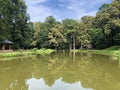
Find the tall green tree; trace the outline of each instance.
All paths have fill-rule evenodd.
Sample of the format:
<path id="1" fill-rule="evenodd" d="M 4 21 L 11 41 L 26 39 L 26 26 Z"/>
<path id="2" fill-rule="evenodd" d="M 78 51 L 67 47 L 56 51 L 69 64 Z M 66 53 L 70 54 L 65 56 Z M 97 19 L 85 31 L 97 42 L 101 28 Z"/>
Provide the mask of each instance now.
<path id="1" fill-rule="evenodd" d="M 32 31 L 31 30 L 29 26 L 28 19 L 29 21 L 29 16 L 26 12 L 27 8 L 25 4 L 25 1 L 23 0 L 4 0 L 6 1 L 0 0 L 0 39 L 9 39 L 14 42 L 13 46 L 15 47 L 13 48 L 22 48 L 26 47 L 26 45 L 30 44 L 28 43 L 30 39 L 27 38 L 31 36 L 28 36 L 32 34 L 28 33 Z"/>
<path id="2" fill-rule="evenodd" d="M 34 39 L 33 36 L 34 38 L 34 34 L 35 30 L 34 32 L 34 26 L 32 22 L 31 22 L 27 23 L 26 29 L 25 27 L 24 29 L 24 47 L 25 49 L 29 49 L 33 47 L 32 43 Z"/>
<path id="3" fill-rule="evenodd" d="M 0 1 L 0 40 L 3 40 L 8 38 L 9 40 L 10 36 L 10 28 L 12 27 L 11 22 L 12 24 L 12 12 L 11 11 L 12 7 L 10 7 L 11 3 L 10 4 L 11 0 L 3 0 L 5 1 L 1 0 Z"/>
<path id="4" fill-rule="evenodd" d="M 23 0 L 19 0 L 15 1 L 17 0 L 12 0 L 13 4 L 13 12 L 14 10 L 13 15 L 14 13 L 13 20 L 13 27 L 11 31 L 11 37 L 14 43 L 14 47 L 17 48 L 24 48 L 24 47 L 26 44 L 26 42 L 23 42 L 27 39 L 26 35 L 27 37 L 26 33 L 29 32 L 29 28 L 27 24 L 29 24 L 27 22 L 29 19 L 29 17 L 27 13 L 26 12 L 27 8 L 24 1 Z"/>
<path id="5" fill-rule="evenodd" d="M 53 44 L 53 45 L 55 48 L 57 50 L 59 46 L 59 44 L 66 41 L 66 38 L 64 37 L 63 30 L 63 25 L 59 22 L 55 24 L 54 27 L 51 28 L 49 34 L 48 32 L 48 37 L 51 44 Z"/>
<path id="6" fill-rule="evenodd" d="M 32 44 L 34 47 L 40 47 L 39 45 L 40 43 L 40 39 L 39 41 L 40 37 L 39 35 L 40 31 L 41 28 L 40 28 L 42 24 L 41 22 L 37 22 L 35 23 L 34 24 L 34 34 Z"/>
<path id="7" fill-rule="evenodd" d="M 44 23 L 42 24 L 44 24 L 41 28 L 41 32 L 43 35 L 42 39 L 43 38 L 44 38 L 42 44 L 43 47 L 46 48 L 52 48 L 52 43 L 49 42 L 50 38 L 49 39 L 48 35 L 52 28 L 56 25 L 57 21 L 56 20 L 53 16 L 48 16 L 50 17 L 47 17 Z"/>
<path id="8" fill-rule="evenodd" d="M 120 40 L 119 41 L 120 26 L 120 2 L 119 0 L 115 0 L 110 4 L 106 6 L 108 7 L 100 7 L 103 8 L 101 13 L 97 13 L 94 23 L 95 23 L 96 28 L 99 28 L 103 31 L 101 32 L 104 36 L 104 44 L 102 48 L 106 48 L 113 45 L 118 45 L 118 43 Z"/>
<path id="9" fill-rule="evenodd" d="M 91 30 L 93 29 L 93 25 L 94 17 L 90 16 L 84 16 L 81 18 L 81 22 L 79 22 L 79 30 L 78 34 L 79 32 L 78 39 L 79 41 L 81 45 L 80 44 L 81 48 L 86 47 L 89 45 L 87 44 L 91 44 L 90 35 Z"/>
<path id="10" fill-rule="evenodd" d="M 39 22 L 35 23 L 34 26 L 35 31 L 34 34 L 34 40 L 32 44 L 38 48 L 52 48 L 53 47 L 51 42 L 50 44 L 50 39 L 48 34 L 52 31 L 51 30 L 56 24 L 57 23 L 54 17 L 52 16 L 48 16 L 50 17 L 47 17 L 45 21 L 43 23 Z"/>
<path id="11" fill-rule="evenodd" d="M 75 50 L 76 46 L 75 48 L 76 44 L 76 39 L 77 35 L 76 37 L 77 33 L 76 35 L 77 31 L 77 28 L 78 22 L 72 19 L 67 19 L 63 20 L 63 22 L 64 32 L 69 45 L 69 49 L 71 50 L 71 49 Z"/>

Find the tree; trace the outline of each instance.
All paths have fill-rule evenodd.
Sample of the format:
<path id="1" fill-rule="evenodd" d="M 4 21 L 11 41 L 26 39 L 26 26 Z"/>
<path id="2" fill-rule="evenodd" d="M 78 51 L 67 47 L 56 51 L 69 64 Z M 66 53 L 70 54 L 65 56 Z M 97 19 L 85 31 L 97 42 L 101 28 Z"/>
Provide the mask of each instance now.
<path id="1" fill-rule="evenodd" d="M 11 37 L 14 43 L 14 47 L 17 48 L 24 48 L 24 47 L 26 43 L 27 42 L 23 42 L 27 40 L 27 39 L 26 35 L 27 37 L 26 33 L 29 29 L 30 30 L 27 24 L 27 22 L 29 19 L 29 17 L 27 13 L 26 12 L 27 7 L 26 6 L 24 1 L 22 0 L 15 1 L 13 0 L 13 12 L 14 10 L 13 15 L 14 13 L 13 20 L 13 27 L 11 33 Z"/>
<path id="2" fill-rule="evenodd" d="M 11 11 L 12 7 L 10 7 L 10 0 L 4 0 L 6 1 L 0 0 L 0 40 L 9 39 L 10 37 L 10 29 L 12 25 L 11 24 L 12 16 L 11 13 L 12 15 Z"/>
<path id="3" fill-rule="evenodd" d="M 90 36 L 91 41 L 91 45 L 92 44 L 94 48 L 100 49 L 104 49 L 105 46 L 106 48 L 106 44 L 104 43 L 106 43 L 104 34 L 102 33 L 102 29 L 96 28 L 92 29 L 92 30 L 90 34 L 91 38 Z"/>
<path id="4" fill-rule="evenodd" d="M 32 44 L 34 47 L 39 47 L 39 43 L 40 41 L 39 40 L 40 36 L 39 38 L 40 28 L 42 24 L 41 22 L 37 22 L 35 23 L 34 24 L 34 34 Z"/>
<path id="5" fill-rule="evenodd" d="M 24 48 L 28 49 L 32 47 L 33 47 L 32 43 L 34 39 L 33 37 L 34 35 L 34 27 L 32 22 L 31 22 L 27 23 L 26 29 L 25 27 L 24 29 Z"/>
<path id="6" fill-rule="evenodd" d="M 50 39 L 48 35 L 51 31 L 51 30 L 56 24 L 57 23 L 54 17 L 52 16 L 50 16 L 46 18 L 45 22 L 41 23 L 41 22 L 34 23 L 34 30 L 35 28 L 34 36 L 34 40 L 32 44 L 36 47 L 39 48 L 52 48 L 52 46 L 53 48 L 52 43 L 48 42 L 50 41 Z"/>
<path id="7" fill-rule="evenodd" d="M 109 6 L 109 4 L 103 4 L 99 9 L 98 13 L 103 13 L 105 9 L 106 10 Z"/>
<path id="8" fill-rule="evenodd" d="M 64 32 L 69 45 L 69 47 L 70 51 L 73 47 L 73 50 L 75 50 L 76 43 L 76 39 L 77 35 L 76 37 L 77 29 L 78 22 L 72 19 L 67 19 L 63 20 L 63 22 Z"/>
<path id="9" fill-rule="evenodd" d="M 79 34 L 78 39 L 81 45 L 81 48 L 85 47 L 89 46 L 87 45 L 91 43 L 90 37 L 90 33 L 93 27 L 93 25 L 94 17 L 90 16 L 85 16 L 81 18 L 81 22 L 79 24 L 79 33 L 78 31 Z"/>
<path id="10" fill-rule="evenodd" d="M 42 47 L 45 48 L 52 48 L 52 45 L 49 41 L 48 33 L 50 32 L 51 28 L 53 28 L 56 23 L 56 19 L 52 16 L 48 16 L 50 17 L 47 17 L 45 21 L 41 27 L 41 33 L 40 31 L 41 39 L 43 42 L 42 43 Z"/>
<path id="11" fill-rule="evenodd" d="M 103 33 L 104 41 L 103 39 L 104 43 L 104 47 L 101 48 L 106 48 L 113 45 L 117 45 L 119 43 L 116 43 L 116 39 L 118 39 L 120 38 L 118 37 L 117 36 L 115 40 L 114 38 L 116 35 L 116 34 L 120 33 L 120 3 L 119 5 L 120 1 L 119 0 L 115 0 L 110 4 L 106 6 L 108 7 L 100 7 L 103 8 L 102 11 L 103 12 L 97 13 L 94 23 L 95 23 L 96 28 L 99 28 L 103 31 L 100 33 Z"/>
<path id="12" fill-rule="evenodd" d="M 22 48 L 26 47 L 26 45 L 30 44 L 28 43 L 30 39 L 27 38 L 31 36 L 28 35 L 32 35 L 30 33 L 31 31 L 28 24 L 29 16 L 26 12 L 27 6 L 26 8 L 25 1 L 21 0 L 4 0 L 6 1 L 0 0 L 0 26 L 1 24 L 0 29 L 0 39 L 9 39 L 14 42 L 14 48 Z"/>
<path id="13" fill-rule="evenodd" d="M 53 45 L 57 51 L 57 47 L 58 48 L 60 43 L 65 41 L 66 40 L 62 32 L 63 32 L 63 28 L 62 24 L 58 22 L 59 23 L 55 23 L 57 24 L 49 30 L 51 31 L 48 33 L 48 37 L 51 44 L 53 44 Z"/>

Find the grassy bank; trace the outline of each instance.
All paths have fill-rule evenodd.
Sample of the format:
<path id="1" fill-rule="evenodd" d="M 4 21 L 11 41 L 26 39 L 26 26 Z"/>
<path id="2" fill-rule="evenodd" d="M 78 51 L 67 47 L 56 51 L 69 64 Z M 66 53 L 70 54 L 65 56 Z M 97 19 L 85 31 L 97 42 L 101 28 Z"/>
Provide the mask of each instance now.
<path id="1" fill-rule="evenodd" d="M 49 54 L 55 51 L 56 50 L 48 49 L 44 49 L 36 50 L 38 49 L 33 49 L 31 50 L 23 50 L 10 52 L 2 52 L 0 53 L 0 57 L 10 57 L 23 56 L 33 55 L 37 54 L 46 55 L 44 54 Z"/>
<path id="2" fill-rule="evenodd" d="M 77 50 L 74 52 L 83 52 L 85 53 L 89 52 L 93 54 L 97 54 L 106 55 L 111 55 L 109 56 L 115 57 L 120 59 L 120 46 L 114 46 L 101 50 Z"/>
<path id="3" fill-rule="evenodd" d="M 87 50 L 87 52 L 91 52 L 91 53 L 95 54 L 108 55 L 119 57 L 120 55 L 120 50 Z"/>
<path id="4" fill-rule="evenodd" d="M 114 46 L 101 50 L 93 50 L 93 53 L 98 54 L 109 55 L 119 57 L 120 55 L 120 46 Z"/>
<path id="5" fill-rule="evenodd" d="M 49 54 L 53 52 L 55 52 L 55 50 L 49 49 L 42 49 L 38 50 L 36 49 L 32 49 L 30 50 L 24 50 L 9 52 L 0 52 L 0 58 L 8 58 L 9 57 L 10 58 L 19 56 L 23 56 L 36 55 L 38 54 L 43 55 Z M 100 50 L 77 50 L 74 52 L 82 52 L 89 53 L 87 52 L 94 54 L 109 55 L 114 56 L 112 57 L 116 57 L 120 59 L 120 46 L 113 46 L 111 47 L 106 49 Z"/>

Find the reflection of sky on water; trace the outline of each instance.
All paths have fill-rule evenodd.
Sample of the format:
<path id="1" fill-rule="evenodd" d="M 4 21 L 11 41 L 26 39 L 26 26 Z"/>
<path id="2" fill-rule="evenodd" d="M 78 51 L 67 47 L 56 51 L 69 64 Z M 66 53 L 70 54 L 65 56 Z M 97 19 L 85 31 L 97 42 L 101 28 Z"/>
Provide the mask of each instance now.
<path id="1" fill-rule="evenodd" d="M 46 84 L 44 80 L 43 78 L 42 80 L 42 78 L 38 80 L 39 79 L 31 78 L 33 79 L 28 79 L 26 82 L 26 83 L 28 86 L 28 90 L 93 90 L 89 88 L 83 88 L 80 82 L 77 82 L 73 84 L 66 83 L 62 81 L 62 78 L 59 79 L 55 81 L 55 82 L 51 87 Z"/>

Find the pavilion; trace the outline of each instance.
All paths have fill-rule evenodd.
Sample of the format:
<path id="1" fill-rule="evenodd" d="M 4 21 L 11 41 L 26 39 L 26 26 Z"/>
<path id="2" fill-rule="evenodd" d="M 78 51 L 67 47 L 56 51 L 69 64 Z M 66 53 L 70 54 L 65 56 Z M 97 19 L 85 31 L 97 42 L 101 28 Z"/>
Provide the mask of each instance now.
<path id="1" fill-rule="evenodd" d="M 6 50 L 4 51 L 8 50 L 12 50 L 12 48 L 13 42 L 10 41 L 6 39 L 7 40 L 1 41 L 0 42 L 0 50 L 4 50 L 2 51 Z"/>

